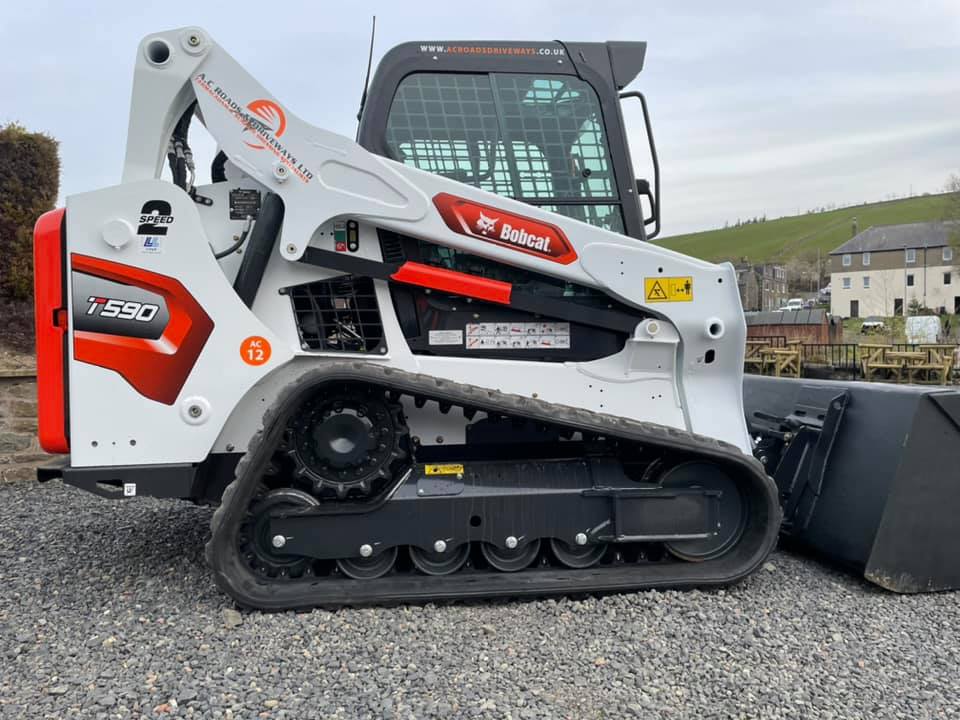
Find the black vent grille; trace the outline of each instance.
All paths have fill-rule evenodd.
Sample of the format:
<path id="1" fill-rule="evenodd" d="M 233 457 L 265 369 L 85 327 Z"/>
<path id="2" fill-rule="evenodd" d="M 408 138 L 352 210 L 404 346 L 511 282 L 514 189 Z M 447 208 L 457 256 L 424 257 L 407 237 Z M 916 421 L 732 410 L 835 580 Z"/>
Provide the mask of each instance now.
<path id="1" fill-rule="evenodd" d="M 302 347 L 311 350 L 350 352 L 378 352 L 383 342 L 383 328 L 374 289 L 373 279 L 344 276 L 327 281 L 322 281 L 286 288 L 285 292 L 290 296 Z"/>
<path id="2" fill-rule="evenodd" d="M 389 264 L 399 264 L 405 261 L 405 255 L 402 240 L 399 236 L 393 235 L 381 234 L 380 243 L 383 262 Z"/>

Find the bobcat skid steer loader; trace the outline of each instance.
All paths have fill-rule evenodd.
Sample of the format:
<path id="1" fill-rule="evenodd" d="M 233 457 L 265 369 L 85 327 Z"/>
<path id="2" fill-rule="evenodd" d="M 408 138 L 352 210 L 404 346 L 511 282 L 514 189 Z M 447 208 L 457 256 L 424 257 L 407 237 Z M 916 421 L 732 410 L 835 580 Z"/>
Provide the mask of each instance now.
<path id="1" fill-rule="evenodd" d="M 647 119 L 654 183 L 634 178 L 619 101 L 643 96 L 623 90 L 643 67 L 644 43 L 469 43 L 400 45 L 384 57 L 365 97 L 357 142 L 309 125 L 263 88 L 199 27 L 150 34 L 139 44 L 122 184 L 66 198 L 66 207 L 42 216 L 35 230 L 36 293 L 40 434 L 45 449 L 65 456 L 39 473 L 107 497 L 158 496 L 217 504 L 206 554 L 219 586 L 241 605 L 265 609 L 729 584 L 755 571 L 776 543 L 783 501 L 796 516 L 790 489 L 802 486 L 807 509 L 822 490 L 823 469 L 845 409 L 860 404 L 857 394 L 829 395 L 819 416 L 806 416 L 793 389 L 749 409 L 765 419 L 755 457 L 742 394 L 745 329 L 733 268 L 701 261 L 643 242 L 659 230 L 659 173 Z M 219 144 L 208 185 L 197 185 L 187 133 L 192 122 L 202 123 Z"/>

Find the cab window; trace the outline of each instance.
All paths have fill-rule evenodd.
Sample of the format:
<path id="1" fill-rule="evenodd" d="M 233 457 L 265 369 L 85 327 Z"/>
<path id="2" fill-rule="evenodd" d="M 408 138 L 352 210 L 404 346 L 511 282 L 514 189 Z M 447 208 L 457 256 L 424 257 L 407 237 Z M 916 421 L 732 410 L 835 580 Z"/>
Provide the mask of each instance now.
<path id="1" fill-rule="evenodd" d="M 623 221 L 598 99 L 591 86 L 580 79 L 566 76 L 537 76 L 526 74 L 466 74 L 416 73 L 403 78 L 393 99 L 386 129 L 387 152 L 395 160 L 501 195 L 521 200 L 587 223 L 623 233 Z"/>

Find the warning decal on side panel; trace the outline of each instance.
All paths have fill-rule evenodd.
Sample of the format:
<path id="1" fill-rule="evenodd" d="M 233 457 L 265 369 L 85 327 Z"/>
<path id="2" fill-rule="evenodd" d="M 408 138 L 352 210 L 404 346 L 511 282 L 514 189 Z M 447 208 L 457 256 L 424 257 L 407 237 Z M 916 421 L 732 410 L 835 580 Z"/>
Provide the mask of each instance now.
<path id="1" fill-rule="evenodd" d="M 693 279 L 689 276 L 683 277 L 661 277 L 645 278 L 644 295 L 647 302 L 685 302 L 693 300 Z"/>
<path id="2" fill-rule="evenodd" d="M 466 346 L 467 350 L 510 349 L 561 350 L 571 348 L 570 322 L 486 322 L 484 323 L 470 323 L 466 325 Z"/>

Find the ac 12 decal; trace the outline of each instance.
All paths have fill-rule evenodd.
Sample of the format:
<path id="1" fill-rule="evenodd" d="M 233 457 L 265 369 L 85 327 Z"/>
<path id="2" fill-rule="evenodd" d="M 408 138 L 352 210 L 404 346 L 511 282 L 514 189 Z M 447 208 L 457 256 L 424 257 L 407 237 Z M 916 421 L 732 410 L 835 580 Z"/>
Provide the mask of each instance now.
<path id="1" fill-rule="evenodd" d="M 433 201 L 445 223 L 453 231 L 480 240 L 508 247 L 512 249 L 565 265 L 577 260 L 577 254 L 562 230 L 555 225 L 445 193 L 434 196 Z"/>
<path id="2" fill-rule="evenodd" d="M 162 200 L 149 200 L 141 207 L 137 235 L 166 235 L 169 226 L 173 224 L 174 220 L 170 203 Z"/>

